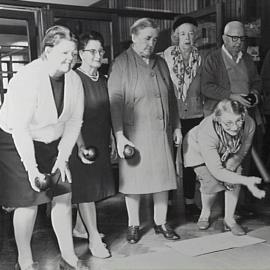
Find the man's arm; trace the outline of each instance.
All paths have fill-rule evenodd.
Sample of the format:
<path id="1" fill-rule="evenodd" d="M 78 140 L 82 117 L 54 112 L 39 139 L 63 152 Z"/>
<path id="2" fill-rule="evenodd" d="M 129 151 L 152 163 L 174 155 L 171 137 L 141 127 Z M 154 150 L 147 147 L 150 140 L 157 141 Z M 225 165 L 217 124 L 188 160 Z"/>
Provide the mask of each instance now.
<path id="1" fill-rule="evenodd" d="M 201 82 L 202 92 L 205 97 L 219 101 L 229 97 L 230 95 L 230 91 L 221 85 L 219 81 L 218 75 L 219 69 L 223 67 L 222 66 L 218 64 L 217 60 L 214 56 L 213 54 L 209 54 L 206 59 L 204 64 L 202 68 L 202 73 Z"/>

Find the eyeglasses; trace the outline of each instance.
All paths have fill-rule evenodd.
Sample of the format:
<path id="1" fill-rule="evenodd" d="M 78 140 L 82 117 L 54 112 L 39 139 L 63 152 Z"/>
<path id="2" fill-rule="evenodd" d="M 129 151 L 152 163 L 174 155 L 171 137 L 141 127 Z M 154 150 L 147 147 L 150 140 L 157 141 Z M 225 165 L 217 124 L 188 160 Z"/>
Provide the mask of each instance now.
<path id="1" fill-rule="evenodd" d="M 242 126 L 244 123 L 244 119 L 240 119 L 235 122 L 230 121 L 226 122 L 225 122 L 221 120 L 220 120 L 223 125 L 227 128 L 230 129 L 234 127 L 235 126 L 239 127 L 238 128 L 242 127 Z"/>
<path id="2" fill-rule="evenodd" d="M 233 42 L 237 42 L 239 39 L 241 42 L 245 41 L 246 37 L 247 36 L 234 36 L 226 34 L 226 36 L 230 37 L 231 38 Z"/>
<path id="3" fill-rule="evenodd" d="M 92 55 L 94 56 L 95 55 L 100 54 L 98 55 L 103 56 L 105 54 L 105 50 L 101 49 L 103 50 L 88 49 L 82 51 L 88 52 Z"/>

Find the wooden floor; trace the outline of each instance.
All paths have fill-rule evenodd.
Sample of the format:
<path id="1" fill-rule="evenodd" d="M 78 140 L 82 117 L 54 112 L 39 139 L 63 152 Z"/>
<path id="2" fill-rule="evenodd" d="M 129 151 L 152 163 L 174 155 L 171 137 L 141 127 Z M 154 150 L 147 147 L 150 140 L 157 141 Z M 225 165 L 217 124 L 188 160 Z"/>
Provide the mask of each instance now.
<path id="1" fill-rule="evenodd" d="M 170 252 L 168 247 L 166 247 L 166 241 L 161 235 L 155 235 L 152 226 L 152 202 L 150 196 L 144 196 L 141 205 L 142 239 L 136 244 L 132 245 L 127 243 L 125 239 L 126 235 L 127 217 L 123 196 L 120 194 L 97 204 L 98 220 L 100 231 L 106 235 L 104 240 L 107 244 L 112 254 L 112 258 L 102 260 L 92 257 L 88 249 L 88 240 L 75 238 L 74 241 L 77 255 L 81 258 L 84 264 L 88 266 L 92 270 L 108 270 L 115 262 L 115 260 L 126 259 L 131 256 L 143 254 L 150 257 L 154 254 L 166 249 Z M 53 232 L 50 219 L 46 214 L 46 208 L 43 206 L 39 208 L 39 212 L 33 236 L 32 243 L 34 254 L 34 259 L 40 262 L 41 270 L 54 270 L 58 269 L 59 252 L 54 233 Z M 199 231 L 196 225 L 194 217 L 185 217 L 183 206 L 177 204 L 177 200 L 172 199 L 172 204 L 169 208 L 168 218 L 169 222 L 176 230 L 180 235 L 182 239 L 188 239 L 207 235 L 222 232 L 222 216 L 220 212 L 220 208 L 216 206 L 213 216 L 213 223 L 208 231 Z M 0 270 L 9 270 L 14 269 L 14 265 L 16 261 L 16 248 L 14 239 L 11 218 L 11 214 L 7 214 L 2 211 L 0 214 Z M 270 216 L 268 210 L 269 200 L 259 201 L 254 200 L 251 205 L 258 210 L 266 209 L 265 212 L 260 211 L 255 215 L 242 216 L 240 220 L 241 224 L 249 231 L 253 231 L 264 227 L 270 225 Z M 270 265 L 265 265 L 262 260 L 260 269 L 270 269 Z M 228 263 L 228 269 L 234 269 L 233 264 Z M 126 268 L 120 269 L 135 269 L 130 265 L 126 265 Z M 155 266 L 151 270 L 162 269 Z"/>

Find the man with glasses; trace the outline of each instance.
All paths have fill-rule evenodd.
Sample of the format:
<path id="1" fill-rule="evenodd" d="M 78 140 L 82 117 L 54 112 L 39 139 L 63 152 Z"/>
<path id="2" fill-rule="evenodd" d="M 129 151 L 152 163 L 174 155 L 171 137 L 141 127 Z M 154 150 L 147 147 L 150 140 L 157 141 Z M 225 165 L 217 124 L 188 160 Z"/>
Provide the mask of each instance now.
<path id="1" fill-rule="evenodd" d="M 209 54 L 205 62 L 202 73 L 202 92 L 205 97 L 204 110 L 205 116 L 210 114 L 213 110 L 218 101 L 227 98 L 238 101 L 252 111 L 251 115 L 256 115 L 255 110 L 260 99 L 261 81 L 257 71 L 257 69 L 251 57 L 244 51 L 245 45 L 245 36 L 244 27 L 242 23 L 238 21 L 232 21 L 227 23 L 224 29 L 223 40 L 223 44 L 221 48 Z M 250 93 L 254 94 L 255 99 L 253 103 L 244 98 Z M 257 124 L 262 123 L 258 117 Z"/>

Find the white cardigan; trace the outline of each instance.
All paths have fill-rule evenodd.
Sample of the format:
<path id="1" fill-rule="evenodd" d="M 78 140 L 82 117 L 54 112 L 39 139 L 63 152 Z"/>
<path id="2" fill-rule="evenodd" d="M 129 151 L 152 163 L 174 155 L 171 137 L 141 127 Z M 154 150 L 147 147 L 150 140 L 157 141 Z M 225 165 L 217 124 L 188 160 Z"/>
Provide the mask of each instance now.
<path id="1" fill-rule="evenodd" d="M 27 171 L 31 170 L 35 170 L 37 166 L 34 151 L 33 140 L 48 143 L 61 138 L 58 148 L 59 153 L 57 158 L 67 162 L 79 134 L 82 123 L 83 110 L 84 106 L 84 96 L 82 83 L 78 75 L 72 70 L 65 74 L 64 103 L 63 110 L 59 118 L 58 117 L 54 99 L 46 61 L 38 59 L 25 66 L 11 79 L 3 105 L 0 111 L 0 128 L 9 133 L 12 134 L 16 148 Z"/>

